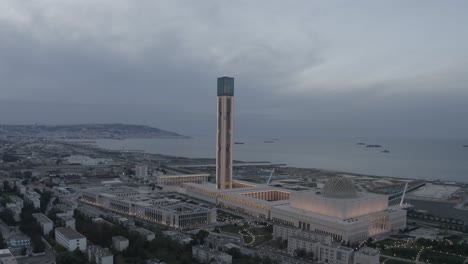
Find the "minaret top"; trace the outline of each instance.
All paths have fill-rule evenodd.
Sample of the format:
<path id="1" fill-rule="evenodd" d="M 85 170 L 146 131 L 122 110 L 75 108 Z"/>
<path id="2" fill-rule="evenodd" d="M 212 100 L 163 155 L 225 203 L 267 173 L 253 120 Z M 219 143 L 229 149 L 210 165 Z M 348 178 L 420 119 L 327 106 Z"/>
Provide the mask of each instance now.
<path id="1" fill-rule="evenodd" d="M 234 96 L 234 78 L 230 77 L 219 77 L 217 83 L 217 96 Z"/>

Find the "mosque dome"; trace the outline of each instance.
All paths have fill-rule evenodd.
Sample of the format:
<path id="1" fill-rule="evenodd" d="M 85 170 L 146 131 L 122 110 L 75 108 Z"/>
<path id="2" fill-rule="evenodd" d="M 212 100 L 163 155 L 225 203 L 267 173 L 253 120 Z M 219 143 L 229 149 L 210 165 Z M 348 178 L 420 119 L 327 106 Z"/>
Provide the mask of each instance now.
<path id="1" fill-rule="evenodd" d="M 354 198 L 358 196 L 356 189 L 353 183 L 350 179 L 342 177 L 333 177 L 325 184 L 322 190 L 322 192 L 323 196 L 331 198 L 338 198 L 342 199 L 349 198 Z"/>

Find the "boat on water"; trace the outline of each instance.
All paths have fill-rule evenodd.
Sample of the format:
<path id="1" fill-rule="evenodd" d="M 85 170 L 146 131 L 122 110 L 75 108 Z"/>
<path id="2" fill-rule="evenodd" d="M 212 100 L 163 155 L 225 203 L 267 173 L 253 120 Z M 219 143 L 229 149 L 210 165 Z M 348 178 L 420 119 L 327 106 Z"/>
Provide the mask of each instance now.
<path id="1" fill-rule="evenodd" d="M 464 148 L 468 148 L 468 145 L 463 145 Z"/>
<path id="2" fill-rule="evenodd" d="M 264 141 L 264 143 L 275 143 L 275 141 L 271 140 L 268 140 Z"/>
<path id="3" fill-rule="evenodd" d="M 378 148 L 383 147 L 381 145 L 375 144 L 369 144 L 365 146 L 368 148 Z"/>
<path id="4" fill-rule="evenodd" d="M 235 142 L 234 144 L 240 145 L 245 144 L 244 142 Z"/>
<path id="5" fill-rule="evenodd" d="M 380 152 L 384 153 L 390 153 L 390 151 L 386 149 Z"/>

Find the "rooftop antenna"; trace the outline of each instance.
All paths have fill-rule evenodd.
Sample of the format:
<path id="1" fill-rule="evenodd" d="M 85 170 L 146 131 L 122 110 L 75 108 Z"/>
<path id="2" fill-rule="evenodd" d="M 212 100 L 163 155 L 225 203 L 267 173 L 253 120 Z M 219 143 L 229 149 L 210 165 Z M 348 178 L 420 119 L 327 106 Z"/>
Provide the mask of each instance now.
<path id="1" fill-rule="evenodd" d="M 406 182 L 404 190 L 402 196 L 400 203 L 400 206 L 402 206 L 404 201 L 405 195 L 407 191 L 408 186 L 408 182 Z"/>
<path id="2" fill-rule="evenodd" d="M 274 172 L 274 168 L 273 168 L 268 179 L 267 184 L 268 186 L 270 183 Z"/>

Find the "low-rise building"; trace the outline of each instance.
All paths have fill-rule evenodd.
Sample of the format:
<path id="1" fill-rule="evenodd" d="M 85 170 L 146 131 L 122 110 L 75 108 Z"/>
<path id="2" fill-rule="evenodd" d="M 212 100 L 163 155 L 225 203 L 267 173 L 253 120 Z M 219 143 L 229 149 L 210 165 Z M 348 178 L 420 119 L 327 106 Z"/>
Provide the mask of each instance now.
<path id="1" fill-rule="evenodd" d="M 33 216 L 41 227 L 43 234 L 44 235 L 48 235 L 49 233 L 53 228 L 53 221 L 43 214 L 41 213 L 34 213 Z"/>
<path id="2" fill-rule="evenodd" d="M 24 247 L 27 248 L 31 246 L 31 239 L 26 235 L 22 233 L 13 233 L 15 234 L 11 234 L 8 238 L 5 238 L 7 246 L 11 249 L 22 248 Z"/>
<path id="3" fill-rule="evenodd" d="M 287 250 L 288 254 L 292 255 L 296 255 L 297 250 L 303 250 L 307 253 L 313 253 L 314 259 L 317 259 L 319 254 L 319 249 L 322 242 L 316 239 L 312 239 L 296 236 L 290 236 L 288 240 L 288 246 Z"/>
<path id="4" fill-rule="evenodd" d="M 128 248 L 129 244 L 129 240 L 126 238 L 122 236 L 114 236 L 113 238 L 112 236 L 112 240 L 113 248 L 117 251 L 123 251 Z"/>
<path id="5" fill-rule="evenodd" d="M 58 224 L 62 227 L 68 227 L 73 229 L 76 230 L 76 220 L 71 216 L 65 213 L 58 213 L 57 215 L 56 213 Z"/>
<path id="6" fill-rule="evenodd" d="M 27 190 L 26 186 L 25 186 L 21 184 L 17 184 L 16 189 L 17 193 L 22 194 L 20 195 L 25 195 Z"/>
<path id="7" fill-rule="evenodd" d="M 331 237 L 330 235 L 312 231 L 309 231 L 291 226 L 276 224 L 273 227 L 273 238 L 276 239 L 280 238 L 283 240 L 289 240 L 289 238 L 293 236 L 305 238 L 311 240 L 317 240 L 323 243 L 330 244 L 331 242 Z"/>
<path id="8" fill-rule="evenodd" d="M 210 232 L 208 236 L 205 240 L 205 245 L 212 249 L 218 249 L 216 250 L 226 251 L 234 245 L 238 246 L 242 245 L 242 241 L 240 235 L 236 235 L 229 233 L 224 233 Z"/>
<path id="9" fill-rule="evenodd" d="M 139 228 L 134 228 L 130 230 L 144 237 L 147 241 L 151 241 L 155 239 L 155 233 L 146 229 L 137 227 Z"/>
<path id="10" fill-rule="evenodd" d="M 353 249 L 346 247 L 340 246 L 333 244 L 323 244 L 323 243 L 319 245 L 318 255 L 318 259 L 320 263 L 321 262 L 332 264 L 352 264 L 354 252 Z"/>
<path id="11" fill-rule="evenodd" d="M 70 215 L 68 216 L 73 216 L 74 214 L 74 209 L 71 207 L 67 205 L 63 204 L 59 204 L 55 205 L 55 208 L 59 209 L 61 211 L 65 214 Z"/>
<path id="12" fill-rule="evenodd" d="M 127 187 L 112 187 L 110 188 L 103 188 L 84 190 L 80 201 L 87 204 L 107 209 L 117 213 L 129 216 L 151 222 L 169 226 L 178 229 L 186 229 L 207 226 L 216 223 L 216 207 L 208 208 L 184 202 L 177 199 L 168 199 L 164 194 L 146 193 L 140 193 Z"/>
<path id="13" fill-rule="evenodd" d="M 25 206 L 24 205 L 23 199 L 19 198 L 21 197 L 15 196 L 11 196 L 9 197 L 12 203 L 17 204 L 15 205 L 21 209 Z"/>
<path id="14" fill-rule="evenodd" d="M 13 216 L 15 220 L 15 221 L 19 222 L 21 220 L 20 216 L 21 212 L 21 208 L 16 205 L 18 204 L 12 203 L 7 203 L 6 206 L 6 208 L 11 210 L 13 212 Z"/>
<path id="15" fill-rule="evenodd" d="M 100 247 L 101 246 L 95 245 L 91 245 L 91 244 L 87 246 L 88 259 L 91 263 L 102 264 L 113 264 L 113 255 L 108 249 Z"/>
<path id="16" fill-rule="evenodd" d="M 67 227 L 59 227 L 55 229 L 55 241 L 64 247 L 69 251 L 73 251 L 77 249 L 84 251 L 86 250 L 87 241 L 85 237 L 83 235 L 72 229 Z"/>
<path id="17" fill-rule="evenodd" d="M 354 264 L 376 264 L 380 263 L 380 253 L 377 249 L 366 247 L 361 248 L 361 249 L 354 253 Z"/>
<path id="18" fill-rule="evenodd" d="M 201 183 L 208 182 L 209 174 L 186 174 L 182 175 L 162 175 L 156 176 L 156 184 L 162 186 L 181 186 L 186 183 Z"/>
<path id="19" fill-rule="evenodd" d="M 15 258 L 12 254 L 10 250 L 8 249 L 0 249 L 0 264 L 17 264 L 17 262 Z"/>
<path id="20" fill-rule="evenodd" d="M 193 246 L 192 249 L 192 257 L 201 263 L 208 263 L 227 264 L 231 264 L 232 262 L 232 256 L 223 252 L 216 250 L 215 250 L 201 246 Z"/>

